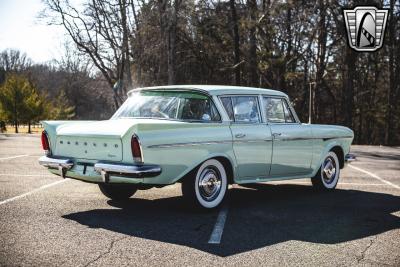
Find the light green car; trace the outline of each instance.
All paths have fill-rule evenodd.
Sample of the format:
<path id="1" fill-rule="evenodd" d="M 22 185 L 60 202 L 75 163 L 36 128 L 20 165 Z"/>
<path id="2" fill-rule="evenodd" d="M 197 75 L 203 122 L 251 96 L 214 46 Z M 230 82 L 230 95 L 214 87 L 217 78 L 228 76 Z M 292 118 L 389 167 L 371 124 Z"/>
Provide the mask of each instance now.
<path id="1" fill-rule="evenodd" d="M 42 144 L 46 154 L 39 159 L 39 163 L 55 174 L 98 184 L 102 192 L 111 199 L 122 200 L 131 197 L 137 190 L 163 186 L 181 182 L 183 197 L 189 202 L 204 208 L 215 208 L 221 204 L 227 192 L 228 184 L 240 184 L 311 177 L 313 185 L 320 189 L 333 190 L 338 182 L 340 169 L 344 167 L 346 161 L 354 159 L 348 155 L 354 134 L 351 129 L 340 126 L 301 124 L 285 93 L 273 90 L 254 88 L 226 86 L 204 86 L 189 85 L 179 86 L 148 87 L 130 91 L 128 99 L 116 112 L 109 121 L 42 121 L 45 129 L 42 135 Z"/>

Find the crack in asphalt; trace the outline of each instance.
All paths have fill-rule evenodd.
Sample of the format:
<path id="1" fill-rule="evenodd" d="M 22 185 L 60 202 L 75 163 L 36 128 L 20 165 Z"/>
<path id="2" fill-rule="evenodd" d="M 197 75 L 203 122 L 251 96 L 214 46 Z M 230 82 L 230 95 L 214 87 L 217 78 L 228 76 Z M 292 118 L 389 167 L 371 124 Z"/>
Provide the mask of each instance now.
<path id="1" fill-rule="evenodd" d="M 365 255 L 366 253 L 377 239 L 379 237 L 377 236 L 373 236 L 375 237 L 371 238 L 369 243 L 364 249 L 361 253 L 361 256 L 357 257 L 357 263 L 359 263 L 365 259 Z"/>
<path id="2" fill-rule="evenodd" d="M 119 238 L 112 241 L 109 246 L 107 250 L 107 251 L 104 252 L 99 255 L 94 259 L 89 262 L 85 265 L 84 266 L 86 267 L 94 263 L 100 259 L 104 256 L 110 253 L 112 250 L 115 244 L 116 243 L 124 239 L 129 238 L 125 236 L 126 237 Z"/>

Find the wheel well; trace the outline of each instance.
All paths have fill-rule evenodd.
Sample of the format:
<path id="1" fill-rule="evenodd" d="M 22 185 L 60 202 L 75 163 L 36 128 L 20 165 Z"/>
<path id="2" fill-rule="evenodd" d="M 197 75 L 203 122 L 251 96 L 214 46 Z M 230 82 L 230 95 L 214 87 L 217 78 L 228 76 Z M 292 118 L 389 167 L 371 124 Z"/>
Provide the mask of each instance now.
<path id="1" fill-rule="evenodd" d="M 233 168 L 231 163 L 230 160 L 224 157 L 216 157 L 215 159 L 221 162 L 225 168 L 228 180 L 228 184 L 232 184 L 234 183 L 233 172 Z"/>
<path id="2" fill-rule="evenodd" d="M 345 167 L 344 166 L 344 154 L 343 149 L 339 146 L 335 146 L 329 151 L 333 151 L 337 156 L 339 160 L 340 169 L 341 168 Z"/>
<path id="3" fill-rule="evenodd" d="M 211 159 L 215 159 L 221 162 L 225 168 L 228 180 L 228 184 L 232 184 L 234 183 L 233 174 L 233 168 L 231 163 L 229 159 L 225 157 L 219 156 L 221 157 L 209 158 Z M 189 176 L 197 175 L 196 174 L 197 170 L 201 165 L 204 161 L 198 165 L 193 169 L 181 178 L 178 182 L 182 182 L 182 180 Z"/>

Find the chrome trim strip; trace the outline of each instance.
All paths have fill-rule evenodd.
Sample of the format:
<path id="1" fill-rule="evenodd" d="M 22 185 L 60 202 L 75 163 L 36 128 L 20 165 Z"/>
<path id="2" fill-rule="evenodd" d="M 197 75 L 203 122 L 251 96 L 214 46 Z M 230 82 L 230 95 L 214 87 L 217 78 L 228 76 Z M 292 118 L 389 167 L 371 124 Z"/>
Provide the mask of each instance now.
<path id="1" fill-rule="evenodd" d="M 291 141 L 308 140 L 316 140 L 323 139 L 321 140 L 326 141 L 332 139 L 348 138 L 352 138 L 352 136 L 340 136 L 336 137 L 302 137 L 284 138 L 277 138 L 273 140 L 278 141 Z"/>
<path id="2" fill-rule="evenodd" d="M 247 140 L 234 140 L 214 141 L 194 142 L 177 143 L 169 144 L 165 144 L 151 145 L 146 147 L 149 148 L 165 148 L 178 147 L 195 146 L 208 145 L 221 144 L 238 143 L 246 143 L 265 142 L 269 142 L 273 140 L 271 139 L 249 139 Z"/>

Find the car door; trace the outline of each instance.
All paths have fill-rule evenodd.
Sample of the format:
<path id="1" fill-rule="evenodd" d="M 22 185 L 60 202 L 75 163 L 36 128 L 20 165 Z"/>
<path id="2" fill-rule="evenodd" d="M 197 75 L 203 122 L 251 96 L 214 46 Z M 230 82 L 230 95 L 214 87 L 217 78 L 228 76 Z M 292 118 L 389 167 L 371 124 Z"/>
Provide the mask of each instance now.
<path id="1" fill-rule="evenodd" d="M 272 134 L 273 140 L 273 149 L 272 162 L 270 172 L 270 177 L 285 177 L 308 174 L 311 173 L 311 166 L 313 143 L 311 128 L 309 125 L 300 123 L 295 115 L 294 111 L 290 106 L 286 98 L 282 97 L 277 97 L 263 96 L 263 105 L 269 128 Z"/>
<path id="2" fill-rule="evenodd" d="M 262 178 L 267 176 L 269 172 L 271 160 L 272 142 L 271 132 L 265 130 L 265 124 L 262 123 L 262 118 L 260 110 L 259 99 L 258 95 L 252 95 L 248 96 L 227 96 L 221 97 L 221 101 L 229 117 L 232 122 L 230 126 L 233 139 L 233 149 L 237 165 L 236 170 L 236 174 L 239 180 L 252 180 L 256 178 Z"/>

